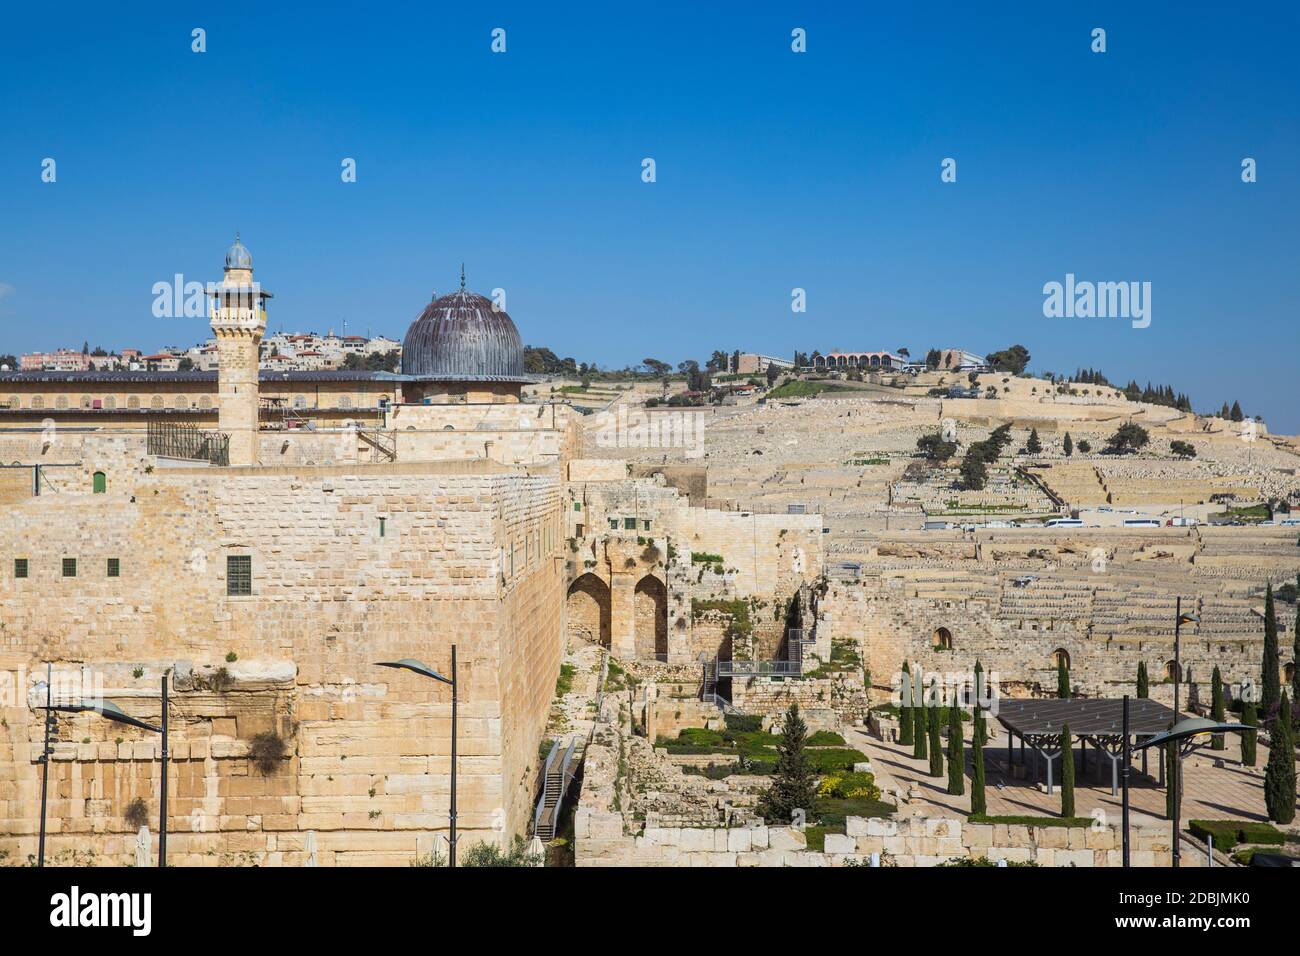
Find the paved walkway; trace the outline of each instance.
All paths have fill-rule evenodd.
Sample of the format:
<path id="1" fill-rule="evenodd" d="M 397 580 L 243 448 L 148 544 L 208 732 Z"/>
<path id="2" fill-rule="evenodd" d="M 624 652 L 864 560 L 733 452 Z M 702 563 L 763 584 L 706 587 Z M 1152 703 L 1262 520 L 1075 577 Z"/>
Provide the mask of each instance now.
<path id="1" fill-rule="evenodd" d="M 1238 740 L 1230 734 L 1225 751 L 1198 751 L 1184 760 L 1185 780 L 1182 819 L 1221 819 L 1266 820 L 1263 786 L 1267 749 L 1260 744 L 1255 769 L 1240 765 Z M 869 755 L 880 786 L 916 794 L 901 811 L 904 815 L 963 816 L 969 812 L 970 742 L 966 740 L 966 794 L 952 797 L 946 793 L 947 777 L 929 777 L 927 761 L 912 759 L 912 747 L 884 742 L 857 728 L 848 728 L 846 738 Z M 984 748 L 986 775 L 986 797 L 989 815 L 1052 815 L 1060 813 L 1059 785 L 1050 796 L 1028 779 L 1014 779 L 1007 769 L 1006 731 Z M 1110 793 L 1110 762 L 1089 747 L 1086 779 L 1079 765 L 1079 752 L 1076 746 L 1076 816 L 1089 816 L 1101 809 L 1107 823 L 1118 823 L 1121 813 L 1121 797 Z M 1159 758 L 1153 752 L 1149 759 L 1151 776 L 1141 775 L 1141 756 L 1134 758 L 1130 790 L 1130 804 L 1133 826 L 1156 825 L 1164 822 L 1165 792 L 1158 784 Z M 1099 763 L 1103 769 L 1100 779 L 1093 775 Z M 1213 766 L 1216 759 L 1222 760 L 1223 767 Z M 1018 743 L 1014 755 L 1019 760 Z"/>

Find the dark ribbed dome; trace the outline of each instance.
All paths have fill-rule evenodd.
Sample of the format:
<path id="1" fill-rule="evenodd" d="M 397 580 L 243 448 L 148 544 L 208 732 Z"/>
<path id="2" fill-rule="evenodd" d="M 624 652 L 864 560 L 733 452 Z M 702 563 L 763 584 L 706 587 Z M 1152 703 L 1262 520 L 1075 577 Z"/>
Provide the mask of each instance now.
<path id="1" fill-rule="evenodd" d="M 491 299 L 462 289 L 434 300 L 408 328 L 403 344 L 401 363 L 404 374 L 445 381 L 486 381 L 526 382 L 531 381 L 524 373 L 523 348 L 516 326 L 504 310 L 495 310 Z"/>

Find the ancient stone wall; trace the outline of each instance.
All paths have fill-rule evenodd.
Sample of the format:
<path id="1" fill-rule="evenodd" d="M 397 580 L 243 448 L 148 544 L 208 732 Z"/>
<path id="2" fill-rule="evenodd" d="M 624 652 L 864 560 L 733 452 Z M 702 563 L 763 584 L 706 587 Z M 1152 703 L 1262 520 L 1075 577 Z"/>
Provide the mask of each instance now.
<path id="1" fill-rule="evenodd" d="M 157 719 L 157 677 L 168 668 L 176 675 L 173 728 L 172 852 L 179 863 L 217 862 L 239 852 L 269 860 L 316 830 L 324 861 L 405 863 L 447 827 L 450 693 L 443 685 L 373 662 L 411 656 L 445 672 L 456 643 L 460 670 L 460 827 L 468 842 L 522 832 L 529 815 L 538 746 L 562 653 L 563 569 L 559 479 L 554 469 L 530 471 L 481 462 L 468 464 L 226 469 L 138 467 L 112 473 L 105 495 L 66 476 L 64 488 L 0 510 L 0 662 L 8 673 L 36 674 L 46 660 L 105 673 L 105 694 L 145 720 Z M 142 796 L 156 819 L 157 794 L 151 735 L 78 717 L 52 767 L 51 831 L 105 834 L 91 843 L 106 855 L 117 851 L 126 801 Z M 0 752 L 0 846 L 20 858 L 33 851 L 38 799 L 39 712 L 12 698 L 3 709 L 7 752 Z M 278 727 L 288 753 L 282 768 L 264 776 L 248 768 L 247 747 L 254 734 Z M 231 558 L 249 558 L 251 594 L 229 594 Z M 29 577 L 14 578 L 16 557 L 28 559 Z M 118 735 L 128 747 L 130 767 L 123 767 Z M 291 674 L 268 683 L 257 674 Z M 56 835 L 53 848 L 73 845 Z"/>

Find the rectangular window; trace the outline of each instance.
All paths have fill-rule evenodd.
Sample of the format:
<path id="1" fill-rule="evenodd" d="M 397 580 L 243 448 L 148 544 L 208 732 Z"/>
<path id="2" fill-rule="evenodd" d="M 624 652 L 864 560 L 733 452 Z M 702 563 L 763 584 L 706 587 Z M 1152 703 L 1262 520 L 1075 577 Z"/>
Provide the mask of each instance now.
<path id="1" fill-rule="evenodd" d="M 14 559 L 14 578 L 28 578 L 28 559 L 24 558 Z"/>
<path id="2" fill-rule="evenodd" d="M 651 522 L 647 519 L 643 521 L 643 530 L 650 531 Z"/>
<path id="3" fill-rule="evenodd" d="M 573 508 L 574 512 L 581 512 L 582 509 L 581 502 L 575 500 Z"/>
<path id="4" fill-rule="evenodd" d="M 116 578 L 120 576 L 120 559 L 116 558 L 108 558 L 106 572 L 108 578 Z"/>
<path id="5" fill-rule="evenodd" d="M 629 530 L 636 530 L 636 518 L 624 518 L 624 529 Z"/>
<path id="6" fill-rule="evenodd" d="M 386 529 L 386 518 L 380 517 L 378 520 L 379 537 L 385 537 Z"/>
<path id="7" fill-rule="evenodd" d="M 252 594 L 251 581 L 251 555 L 228 555 L 227 560 L 227 594 L 231 596 L 247 596 Z"/>
<path id="8" fill-rule="evenodd" d="M 62 558 L 62 577 L 76 577 L 77 573 L 77 558 Z"/>
<path id="9" fill-rule="evenodd" d="M 609 518 L 609 523 L 611 530 L 618 530 L 618 518 Z"/>

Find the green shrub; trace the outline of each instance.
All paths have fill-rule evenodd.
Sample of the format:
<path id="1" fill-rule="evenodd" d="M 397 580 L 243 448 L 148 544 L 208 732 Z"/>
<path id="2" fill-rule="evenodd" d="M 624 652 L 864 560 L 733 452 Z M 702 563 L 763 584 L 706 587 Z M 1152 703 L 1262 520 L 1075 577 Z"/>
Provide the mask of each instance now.
<path id="1" fill-rule="evenodd" d="M 829 775 L 823 778 L 818 788 L 818 796 L 839 799 L 863 798 L 875 800 L 880 799 L 881 792 L 874 782 L 874 775 L 868 772 L 850 772 L 839 775 Z"/>
<path id="2" fill-rule="evenodd" d="M 762 715 L 727 714 L 724 718 L 726 729 L 735 733 L 750 732 L 762 732 Z"/>
<path id="3" fill-rule="evenodd" d="M 810 736 L 808 740 L 808 746 L 818 747 L 827 746 L 835 746 L 844 747 L 846 742 L 840 734 L 828 731 L 817 731 Z"/>
<path id="4" fill-rule="evenodd" d="M 1000 824 L 1039 827 L 1091 827 L 1094 822 L 1092 818 L 1018 815 L 999 816 L 982 814 L 973 814 L 968 817 L 969 823 L 982 824 Z"/>

